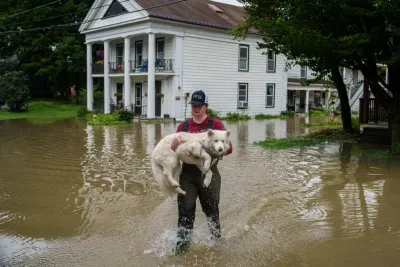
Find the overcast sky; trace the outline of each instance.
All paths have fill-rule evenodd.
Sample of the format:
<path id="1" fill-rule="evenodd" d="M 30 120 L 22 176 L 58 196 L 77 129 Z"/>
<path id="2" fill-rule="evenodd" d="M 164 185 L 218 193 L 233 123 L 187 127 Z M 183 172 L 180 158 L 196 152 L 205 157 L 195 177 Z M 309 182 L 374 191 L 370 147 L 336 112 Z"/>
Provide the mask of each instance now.
<path id="1" fill-rule="evenodd" d="M 212 0 L 215 1 L 224 3 L 228 3 L 229 4 L 241 6 L 241 5 L 238 1 L 234 0 Z"/>

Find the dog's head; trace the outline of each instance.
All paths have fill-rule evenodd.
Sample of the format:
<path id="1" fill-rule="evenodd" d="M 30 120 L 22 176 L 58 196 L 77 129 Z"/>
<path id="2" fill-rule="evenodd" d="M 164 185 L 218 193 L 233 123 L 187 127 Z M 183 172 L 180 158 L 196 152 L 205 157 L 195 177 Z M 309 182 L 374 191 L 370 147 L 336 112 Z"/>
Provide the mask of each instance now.
<path id="1" fill-rule="evenodd" d="M 225 131 L 221 130 L 213 130 L 209 129 L 207 133 L 207 143 L 206 141 L 207 148 L 212 154 L 220 156 L 226 155 L 226 153 L 230 146 L 229 135 L 230 137 L 230 132 L 229 130 Z"/>

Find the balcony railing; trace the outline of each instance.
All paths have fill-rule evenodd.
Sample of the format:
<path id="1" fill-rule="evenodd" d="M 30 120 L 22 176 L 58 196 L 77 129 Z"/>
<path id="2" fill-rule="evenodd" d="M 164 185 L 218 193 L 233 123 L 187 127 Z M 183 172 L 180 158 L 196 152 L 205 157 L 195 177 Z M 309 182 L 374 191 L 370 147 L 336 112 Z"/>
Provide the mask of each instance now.
<path id="1" fill-rule="evenodd" d="M 174 71 L 173 66 L 173 59 L 157 59 L 155 63 L 155 72 L 172 72 Z"/>
<path id="2" fill-rule="evenodd" d="M 91 64 L 92 68 L 92 72 L 90 73 L 95 74 L 104 74 L 104 64 L 100 63 L 93 63 Z"/>
<path id="3" fill-rule="evenodd" d="M 360 123 L 367 123 L 372 122 L 376 123 L 381 122 L 388 122 L 388 114 L 386 110 L 381 106 L 380 106 L 376 100 L 377 99 L 371 98 L 367 99 L 368 103 L 368 107 L 367 114 L 365 114 L 363 107 L 365 99 L 364 98 L 360 98 L 359 113 Z"/>
<path id="4" fill-rule="evenodd" d="M 113 62 L 109 62 L 109 73 L 111 74 L 120 73 L 124 73 L 124 65 L 123 61 L 122 63 Z"/>
<path id="5" fill-rule="evenodd" d="M 174 72 L 174 59 L 157 59 L 155 62 L 155 73 L 166 72 Z M 148 72 L 148 62 L 147 58 L 142 60 L 129 60 L 129 69 L 131 73 L 135 73 Z M 124 73 L 124 63 L 109 62 L 109 74 L 113 74 Z M 104 63 L 92 63 L 92 74 L 104 74 Z"/>
<path id="6" fill-rule="evenodd" d="M 146 59 L 142 60 L 130 60 L 130 72 L 138 73 L 143 72 L 148 72 L 148 60 Z"/>

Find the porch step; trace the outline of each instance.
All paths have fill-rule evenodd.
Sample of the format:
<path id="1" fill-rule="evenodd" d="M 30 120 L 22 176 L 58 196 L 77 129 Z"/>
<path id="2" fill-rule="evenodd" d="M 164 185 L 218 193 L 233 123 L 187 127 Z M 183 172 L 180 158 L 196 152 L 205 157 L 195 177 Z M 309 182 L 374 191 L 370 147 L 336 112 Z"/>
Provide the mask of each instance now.
<path id="1" fill-rule="evenodd" d="M 364 127 L 361 136 L 360 142 L 365 143 L 373 143 L 378 144 L 391 145 L 391 134 L 388 128 L 376 127 Z"/>

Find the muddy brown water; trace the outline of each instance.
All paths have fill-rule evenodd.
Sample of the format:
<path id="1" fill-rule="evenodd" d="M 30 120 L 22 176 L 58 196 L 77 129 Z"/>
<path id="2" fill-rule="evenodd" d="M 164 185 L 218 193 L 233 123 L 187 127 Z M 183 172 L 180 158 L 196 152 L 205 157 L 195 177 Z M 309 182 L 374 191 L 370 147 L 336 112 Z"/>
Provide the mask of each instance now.
<path id="1" fill-rule="evenodd" d="M 331 144 L 303 149 L 281 150 L 266 150 L 252 145 L 253 141 L 296 135 L 308 131 L 300 127 L 304 119 L 254 121 L 224 124 L 232 131 L 233 153 L 218 164 L 222 177 L 220 213 L 223 238 L 214 244 L 210 239 L 205 218 L 198 203 L 192 244 L 185 256 L 173 257 L 177 215 L 176 200 L 162 197 L 150 173 L 149 155 L 160 138 L 175 131 L 176 124 L 147 124 L 110 127 L 92 127 L 73 120 L 60 121 L 50 124 L 38 124 L 28 120 L 0 121 L 0 265 L 11 266 L 398 266 L 400 257 L 400 168 L 384 162 L 371 163 L 349 153 L 358 147 L 354 144 Z"/>

